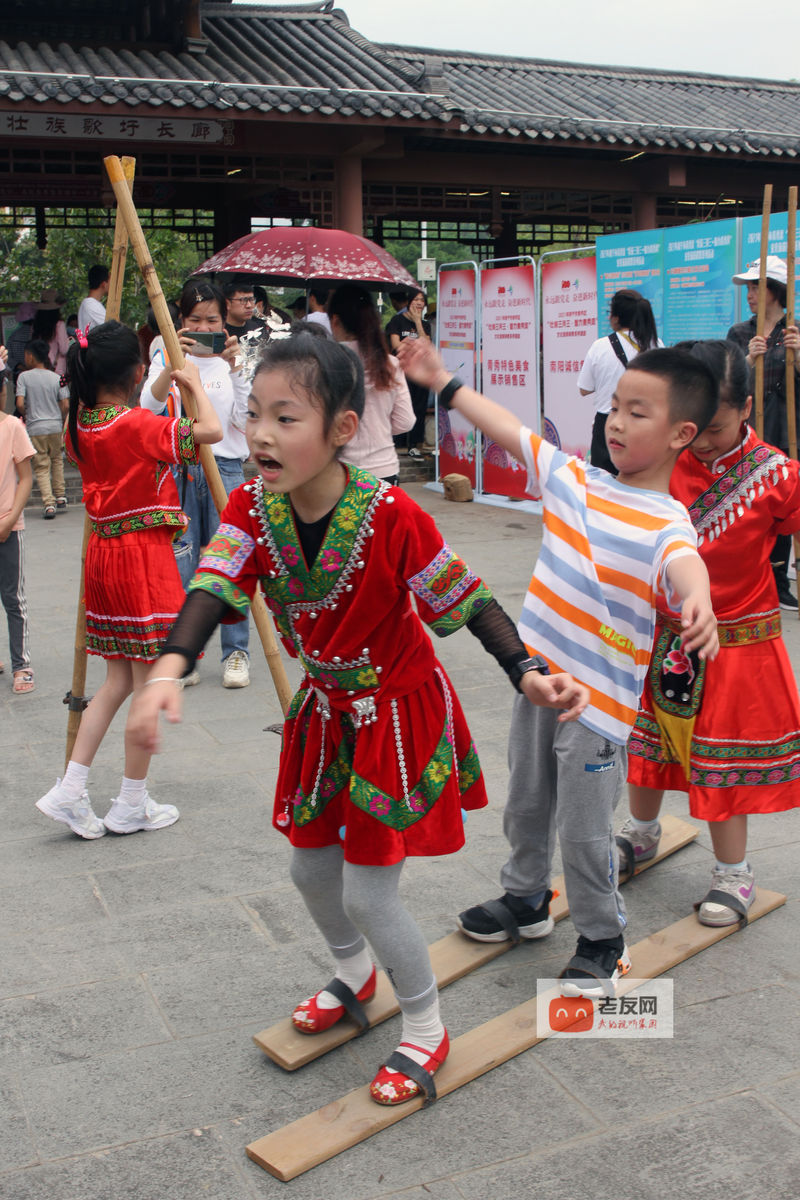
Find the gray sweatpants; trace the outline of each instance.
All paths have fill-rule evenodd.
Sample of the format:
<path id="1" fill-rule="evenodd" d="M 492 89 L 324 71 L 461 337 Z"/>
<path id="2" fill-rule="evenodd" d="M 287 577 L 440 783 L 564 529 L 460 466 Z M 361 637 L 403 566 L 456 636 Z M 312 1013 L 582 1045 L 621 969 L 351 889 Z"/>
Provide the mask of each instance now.
<path id="1" fill-rule="evenodd" d="M 616 937 L 626 926 L 625 907 L 618 888 L 617 854 L 611 821 L 627 775 L 627 748 L 614 744 L 577 722 L 558 723 L 558 711 L 531 705 L 523 695 L 515 697 L 508 747 L 510 774 L 508 798 L 504 816 L 504 831 L 512 850 L 500 876 L 505 891 L 524 898 L 549 889 L 556 831 L 560 843 L 570 914 L 579 933 L 592 940 Z"/>

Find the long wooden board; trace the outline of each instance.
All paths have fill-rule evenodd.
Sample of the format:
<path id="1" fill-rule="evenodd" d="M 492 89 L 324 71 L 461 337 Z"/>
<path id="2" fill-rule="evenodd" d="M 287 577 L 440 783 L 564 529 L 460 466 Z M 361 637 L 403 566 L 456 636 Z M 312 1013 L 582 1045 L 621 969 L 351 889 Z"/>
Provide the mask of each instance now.
<path id="1" fill-rule="evenodd" d="M 247 1156 L 278 1179 L 286 1182 L 410 1115 L 423 1106 L 419 1098 L 393 1108 L 381 1106 L 372 1101 L 366 1085 L 312 1113 L 246 1146 Z M 436 1074 L 436 1089 L 440 1098 L 543 1041 L 550 1033 L 537 1034 L 537 1003 L 535 997 L 453 1040 L 448 1060 Z M 737 931 L 738 926 L 715 928 L 702 926 L 693 914 L 655 933 L 631 947 L 632 972 L 616 986 L 618 996 L 632 990 L 635 981 L 654 978 Z M 784 904 L 786 896 L 757 888 L 755 901 L 748 915 L 751 923 Z"/>
<path id="2" fill-rule="evenodd" d="M 355 1024 L 347 1017 L 323 1033 L 311 1035 L 299 1032 L 288 1017 L 271 1027 L 255 1035 L 254 1040 L 263 1052 L 286 1071 L 295 1070 L 357 1036 L 359 1032 Z M 441 989 L 511 949 L 511 941 L 487 943 L 474 941 L 459 932 L 454 932 L 432 944 L 430 949 L 433 972 Z M 697 837 L 698 827 L 666 814 L 662 819 L 662 834 L 658 855 L 637 868 L 637 875 L 685 846 Z M 371 1028 L 395 1015 L 399 1010 L 392 988 L 384 974 L 380 971 L 375 996 L 366 1006 Z M 556 922 L 568 916 L 569 908 L 562 876 L 554 880 L 553 890 L 560 892 L 550 905 L 551 915 Z"/>

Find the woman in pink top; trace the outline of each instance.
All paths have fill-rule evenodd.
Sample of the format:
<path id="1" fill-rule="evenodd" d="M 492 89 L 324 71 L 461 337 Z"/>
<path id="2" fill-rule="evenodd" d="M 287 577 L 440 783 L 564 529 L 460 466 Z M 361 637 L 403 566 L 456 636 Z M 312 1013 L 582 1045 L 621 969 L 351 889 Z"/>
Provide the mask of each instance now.
<path id="1" fill-rule="evenodd" d="M 333 337 L 351 348 L 361 358 L 365 375 L 365 408 L 356 436 L 345 447 L 341 456 L 343 461 L 369 471 L 379 478 L 394 484 L 398 482 L 399 462 L 392 436 L 411 430 L 415 422 L 409 389 L 399 364 L 390 354 L 374 305 L 368 292 L 356 284 L 344 284 L 335 291 L 328 304 L 328 309 Z"/>

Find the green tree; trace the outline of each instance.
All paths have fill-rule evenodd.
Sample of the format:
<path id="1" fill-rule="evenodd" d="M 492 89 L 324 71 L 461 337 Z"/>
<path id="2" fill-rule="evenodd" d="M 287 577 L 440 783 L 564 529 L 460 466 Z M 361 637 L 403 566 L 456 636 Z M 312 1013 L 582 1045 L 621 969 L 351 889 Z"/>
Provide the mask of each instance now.
<path id="1" fill-rule="evenodd" d="M 27 228 L 18 232 L 15 242 L 9 246 L 0 266 L 0 294 L 8 304 L 25 299 L 37 301 L 43 288 L 56 288 L 63 297 L 62 316 L 66 317 L 76 312 L 86 293 L 88 268 L 96 262 L 112 266 L 113 230 L 105 228 L 70 228 L 49 230 L 46 250 L 37 248 L 34 230 Z M 177 296 L 184 282 L 202 261 L 202 254 L 186 235 L 169 229 L 146 231 L 148 246 L 163 292 L 168 299 Z M 146 288 L 132 252 L 129 248 L 122 294 L 121 319 L 135 328 L 145 322 L 148 305 Z"/>

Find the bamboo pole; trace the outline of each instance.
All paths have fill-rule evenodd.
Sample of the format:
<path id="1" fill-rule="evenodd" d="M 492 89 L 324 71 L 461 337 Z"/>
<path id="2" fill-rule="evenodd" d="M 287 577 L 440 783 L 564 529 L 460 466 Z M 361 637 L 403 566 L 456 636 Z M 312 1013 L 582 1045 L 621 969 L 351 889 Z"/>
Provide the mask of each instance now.
<path id="1" fill-rule="evenodd" d="M 81 555 L 80 576 L 74 651 L 72 685 L 64 701 L 68 706 L 67 732 L 65 758 L 65 769 L 70 761 L 81 720 L 87 701 L 84 695 L 87 669 L 85 591 L 85 564 L 91 528 L 90 518 L 85 513 Z M 128 242 L 127 227 L 118 208 L 116 216 L 111 268 L 106 309 L 106 319 L 119 319 Z M 135 158 L 125 156 L 121 160 L 124 178 L 128 188 L 132 192 L 135 170 Z"/>
<path id="2" fill-rule="evenodd" d="M 757 336 L 763 337 L 764 333 L 766 306 L 766 262 L 768 249 L 769 224 L 772 199 L 772 184 L 765 184 L 763 198 L 759 269 L 758 299 L 756 331 Z M 757 437 L 763 439 L 764 434 L 764 355 L 758 355 L 755 364 L 755 420 Z"/>
<path id="3" fill-rule="evenodd" d="M 796 220 L 798 188 L 793 186 L 788 189 L 787 270 L 787 296 L 785 325 L 787 329 L 795 323 L 795 294 Z M 785 351 L 786 395 L 788 440 L 791 459 L 798 460 L 796 409 L 795 404 L 795 348 L 787 348 Z M 796 535 L 794 539 L 795 561 L 795 581 L 798 598 L 798 615 L 800 615 L 800 540 Z"/>
<path id="4" fill-rule="evenodd" d="M 184 366 L 184 355 L 164 298 L 131 195 L 125 184 L 123 168 L 118 156 L 110 156 L 103 160 L 127 228 L 134 254 L 139 265 L 170 363 L 175 370 Z M 261 594 L 256 592 L 252 606 L 253 617 L 282 710 L 285 716 L 292 697 L 292 691 L 280 655 L 270 618 Z M 221 513 L 227 503 L 227 495 L 210 445 L 201 445 L 200 459 L 216 509 Z M 188 416 L 196 417 L 196 409 L 191 394 L 181 389 L 182 409 Z"/>

